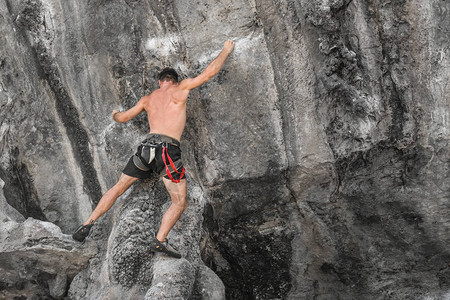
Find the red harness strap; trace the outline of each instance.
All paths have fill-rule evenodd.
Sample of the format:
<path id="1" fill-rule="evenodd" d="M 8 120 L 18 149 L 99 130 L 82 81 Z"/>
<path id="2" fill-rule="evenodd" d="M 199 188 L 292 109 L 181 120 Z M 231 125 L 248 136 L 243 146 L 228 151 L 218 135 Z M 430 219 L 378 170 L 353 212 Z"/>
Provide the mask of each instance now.
<path id="1" fill-rule="evenodd" d="M 181 172 L 178 172 L 173 162 L 168 153 L 167 147 L 163 147 L 162 155 L 163 161 L 165 165 L 166 169 L 166 172 L 171 181 L 178 184 L 183 177 L 185 172 L 185 170 L 184 166 Z M 180 174 L 180 178 L 177 180 L 174 179 L 173 176 L 172 176 L 165 158 L 166 154 L 169 161 L 170 165 L 174 171 L 175 172 L 179 174 Z"/>

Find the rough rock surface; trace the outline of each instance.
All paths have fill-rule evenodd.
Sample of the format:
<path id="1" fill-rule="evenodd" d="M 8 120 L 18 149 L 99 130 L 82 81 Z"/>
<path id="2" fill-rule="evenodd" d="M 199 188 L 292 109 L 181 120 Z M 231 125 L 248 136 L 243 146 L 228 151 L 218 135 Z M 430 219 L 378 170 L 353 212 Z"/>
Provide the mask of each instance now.
<path id="1" fill-rule="evenodd" d="M 17 299 L 18 295 L 27 297 L 31 299 L 40 299 L 50 296 L 56 298 L 62 297 L 67 293 L 68 285 L 73 278 L 88 265 L 88 260 L 96 255 L 97 248 L 93 240 L 81 245 L 73 240 L 69 235 L 62 234 L 61 229 L 55 225 L 51 223 L 29 218 L 25 221 L 20 223 L 12 221 L 3 221 L 0 233 L 0 270 L 2 274 L 0 297 L 4 299 Z"/>
<path id="2" fill-rule="evenodd" d="M 370 0 L 181 1 L 109 0 L 72 1 L 54 0 L 0 0 L 0 195 L 2 247 L 16 244 L 17 253 L 2 249 L 1 270 L 22 270 L 0 281 L 1 292 L 32 298 L 33 292 L 44 297 L 82 299 L 444 299 L 450 297 L 450 155 L 449 151 L 450 71 L 450 1 L 435 0 Z M 97 255 L 72 266 L 66 264 L 58 273 L 48 263 L 71 256 L 76 247 L 57 228 L 68 234 L 85 220 L 101 195 L 116 182 L 123 166 L 147 131 L 147 120 L 143 115 L 126 124 L 116 124 L 109 119 L 112 109 L 129 109 L 139 98 L 157 87 L 155 76 L 165 65 L 175 67 L 183 77 L 198 75 L 217 54 L 226 38 L 232 38 L 237 45 L 222 71 L 212 81 L 191 93 L 188 105 L 188 123 L 181 143 L 189 179 L 189 207 L 168 238 L 183 251 L 184 259 L 173 260 L 148 252 L 149 238 L 157 228 L 169 200 L 161 182 L 153 180 L 137 182 L 96 225 L 86 246 L 96 245 Z M 22 253 L 32 254 L 36 267 L 23 259 Z M 23 238 L 14 231 L 27 233 Z"/>

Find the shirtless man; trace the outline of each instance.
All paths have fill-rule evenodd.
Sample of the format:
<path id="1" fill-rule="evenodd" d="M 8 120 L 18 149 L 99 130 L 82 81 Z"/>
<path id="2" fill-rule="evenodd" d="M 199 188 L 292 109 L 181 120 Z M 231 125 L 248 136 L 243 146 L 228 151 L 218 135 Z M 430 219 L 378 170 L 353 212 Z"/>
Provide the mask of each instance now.
<path id="1" fill-rule="evenodd" d="M 115 109 L 112 113 L 112 119 L 117 122 L 122 123 L 129 121 L 143 111 L 147 111 L 150 129 L 149 137 L 141 143 L 136 154 L 131 157 L 117 183 L 103 195 L 97 206 L 88 219 L 75 232 L 72 236 L 75 240 L 82 242 L 88 235 L 95 221 L 112 207 L 116 199 L 121 195 L 137 180 L 157 176 L 161 176 L 172 201 L 171 205 L 163 215 L 159 230 L 152 243 L 152 251 L 163 252 L 174 257 L 180 258 L 181 254 L 168 243 L 167 235 L 187 207 L 186 192 L 186 180 L 184 176 L 184 169 L 181 159 L 180 141 L 186 122 L 186 105 L 188 97 L 190 91 L 206 82 L 218 73 L 227 58 L 234 48 L 234 42 L 228 39 L 220 53 L 199 76 L 178 82 L 178 74 L 172 69 L 166 68 L 159 75 L 159 88 L 150 94 L 141 98 L 135 106 L 126 111 L 120 112 Z"/>

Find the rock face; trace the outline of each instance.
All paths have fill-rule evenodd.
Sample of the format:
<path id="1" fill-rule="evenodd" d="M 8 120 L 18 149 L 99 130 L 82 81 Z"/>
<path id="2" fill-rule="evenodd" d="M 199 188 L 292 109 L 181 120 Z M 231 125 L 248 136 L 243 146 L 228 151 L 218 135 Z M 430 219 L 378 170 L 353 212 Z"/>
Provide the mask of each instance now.
<path id="1" fill-rule="evenodd" d="M 100 0 L 84 1 L 40 0 L 0 0 L 0 121 L 1 235 L 0 268 L 10 275 L 0 279 L 2 295 L 78 299 L 445 299 L 450 296 L 450 192 L 449 116 L 450 72 L 450 1 L 281 0 L 275 1 L 175 1 Z M 109 118 L 112 109 L 130 109 L 142 96 L 157 88 L 156 74 L 167 65 L 176 68 L 183 78 L 195 76 L 217 55 L 227 37 L 237 43 L 223 70 L 210 82 L 191 93 L 188 105 L 188 123 L 181 143 L 187 171 L 189 207 L 168 238 L 183 251 L 184 259 L 176 260 L 149 253 L 149 241 L 170 201 L 161 182 L 155 180 L 139 181 L 119 199 L 113 209 L 96 224 L 87 245 L 75 245 L 65 234 L 72 232 L 87 217 L 104 192 L 115 183 L 128 158 L 149 129 L 144 115 L 124 124 L 116 124 Z M 62 263 L 84 248 L 90 249 L 78 262 Z M 61 271 L 54 267 L 61 260 Z"/>

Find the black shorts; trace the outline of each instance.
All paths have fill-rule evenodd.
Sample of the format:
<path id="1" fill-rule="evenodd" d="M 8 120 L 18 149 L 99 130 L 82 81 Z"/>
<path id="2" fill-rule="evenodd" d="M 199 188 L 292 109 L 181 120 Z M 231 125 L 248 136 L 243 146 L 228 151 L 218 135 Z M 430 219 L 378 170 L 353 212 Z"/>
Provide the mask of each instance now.
<path id="1" fill-rule="evenodd" d="M 184 175 L 184 169 L 181 157 L 180 143 L 176 140 L 167 136 L 156 134 L 150 134 L 148 138 L 141 142 L 141 143 L 138 147 L 136 154 L 131 157 L 123 171 L 123 173 L 129 176 L 141 179 L 145 179 L 159 176 L 163 176 L 168 179 L 171 177 L 168 176 L 167 167 L 169 172 L 174 180 L 179 180 L 182 174 Z M 154 153 L 154 157 L 150 158 L 150 164 L 148 155 L 150 150 Z M 171 166 L 170 160 L 172 160 L 175 167 L 176 171 Z M 163 157 L 163 150 L 165 147 L 167 151 Z M 163 161 L 165 157 L 166 162 Z"/>

